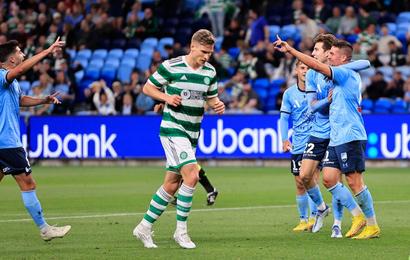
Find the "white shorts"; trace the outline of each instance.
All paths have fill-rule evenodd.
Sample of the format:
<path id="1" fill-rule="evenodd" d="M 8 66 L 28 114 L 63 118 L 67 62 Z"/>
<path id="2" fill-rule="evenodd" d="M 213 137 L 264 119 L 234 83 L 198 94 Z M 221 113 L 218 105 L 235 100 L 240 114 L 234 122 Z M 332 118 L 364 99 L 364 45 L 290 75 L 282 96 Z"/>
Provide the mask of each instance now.
<path id="1" fill-rule="evenodd" d="M 182 166 L 193 163 L 198 163 L 195 156 L 196 148 L 192 147 L 191 143 L 188 138 L 182 137 L 170 137 L 160 136 L 160 140 L 162 144 L 167 160 L 166 165 L 166 170 L 171 171 L 178 173 L 182 167 Z"/>

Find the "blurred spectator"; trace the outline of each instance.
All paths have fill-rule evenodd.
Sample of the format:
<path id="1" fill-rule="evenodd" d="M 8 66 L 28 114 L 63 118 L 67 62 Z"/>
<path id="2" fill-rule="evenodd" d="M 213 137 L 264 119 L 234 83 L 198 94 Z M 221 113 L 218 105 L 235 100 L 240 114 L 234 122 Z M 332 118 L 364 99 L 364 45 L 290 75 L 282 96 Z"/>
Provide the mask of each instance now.
<path id="1" fill-rule="evenodd" d="M 295 82 L 294 75 L 294 69 L 296 62 L 296 58 L 290 54 L 286 52 L 285 56 L 281 61 L 278 68 L 275 70 L 274 74 L 274 78 L 283 78 L 287 80 L 288 85 L 292 85 L 293 84 L 290 84 Z"/>
<path id="2" fill-rule="evenodd" d="M 341 16 L 341 11 L 339 6 L 334 6 L 332 10 L 332 16 L 327 19 L 325 24 L 329 29 L 332 34 L 334 34 L 338 33 L 338 29 L 339 29 L 342 17 Z"/>
<path id="3" fill-rule="evenodd" d="M 122 104 L 120 111 L 120 114 L 123 115 L 127 115 L 136 114 L 137 112 L 137 111 L 134 105 L 133 99 L 131 95 L 127 93 L 123 95 Z"/>
<path id="4" fill-rule="evenodd" d="M 355 28 L 356 28 L 358 23 L 354 9 L 352 6 L 347 6 L 345 10 L 345 14 L 341 19 L 339 28 L 337 33 L 340 34 L 345 35 L 349 35 L 354 33 Z"/>
<path id="5" fill-rule="evenodd" d="M 224 83 L 220 83 L 222 82 L 218 83 L 218 97 L 225 105 L 225 107 L 230 107 L 230 102 L 231 104 L 232 99 L 231 95 L 226 91 L 225 92 L 225 88 Z"/>
<path id="6" fill-rule="evenodd" d="M 247 81 L 245 81 L 243 87 L 243 89 L 237 98 L 233 99 L 232 103 L 230 108 L 235 112 L 246 113 L 261 113 L 258 109 L 259 103 L 258 95 L 257 94 L 252 88 L 251 84 Z"/>
<path id="7" fill-rule="evenodd" d="M 223 0 L 204 0 L 205 3 L 202 10 L 199 12 L 203 13 L 207 13 L 212 25 L 212 30 L 213 34 L 217 37 L 223 35 L 224 31 L 225 10 L 227 1 Z"/>
<path id="8" fill-rule="evenodd" d="M 316 35 L 319 33 L 319 28 L 315 20 L 312 19 L 307 16 L 306 14 L 302 13 L 299 18 L 299 23 L 297 26 L 299 29 L 301 33 L 302 37 L 302 39 L 307 39 L 307 38 L 311 39 Z"/>
<path id="9" fill-rule="evenodd" d="M 377 71 L 373 77 L 371 77 L 371 83 L 366 89 L 366 93 L 368 98 L 374 100 L 376 100 L 384 96 L 384 92 L 386 91 L 387 85 L 386 81 L 384 80 L 384 76 L 382 72 L 378 71 Z"/>
<path id="10" fill-rule="evenodd" d="M 401 72 L 397 71 L 393 73 L 393 79 L 388 83 L 387 88 L 385 91 L 384 97 L 391 98 L 403 98 L 404 96 L 404 80 L 403 80 Z"/>
<path id="11" fill-rule="evenodd" d="M 45 115 L 50 114 L 50 112 L 52 105 L 50 104 L 41 104 L 43 105 L 34 106 L 30 107 L 29 110 L 32 115 Z M 43 98 L 50 94 L 45 93 L 41 87 L 37 85 L 31 88 L 32 93 L 30 96 L 37 98 Z"/>
<path id="12" fill-rule="evenodd" d="M 242 71 L 248 77 L 252 79 L 253 79 L 264 77 L 262 78 L 267 77 L 264 64 L 262 60 L 255 56 L 252 52 L 248 51 L 244 51 L 242 56 L 243 57 L 239 59 L 239 66 L 238 70 Z"/>
<path id="13" fill-rule="evenodd" d="M 231 48 L 236 47 L 237 41 L 240 39 L 244 39 L 245 35 L 245 31 L 241 27 L 238 19 L 232 19 L 229 24 L 228 28 L 225 29 L 224 33 L 224 37 L 222 46 L 223 46 L 227 49 Z"/>
<path id="14" fill-rule="evenodd" d="M 397 47 L 400 48 L 402 47 L 402 43 L 398 40 L 396 36 L 390 34 L 388 26 L 385 24 L 383 24 L 380 29 L 381 33 L 380 39 L 379 40 L 377 44 L 378 44 L 378 46 L 377 50 L 378 54 L 390 54 L 391 50 L 390 51 L 389 43 L 392 41 L 394 41 Z"/>
<path id="15" fill-rule="evenodd" d="M 243 86 L 246 80 L 245 73 L 239 70 L 236 73 L 229 81 L 225 82 L 224 88 L 227 89 L 231 88 L 231 94 L 232 98 L 237 98 L 242 91 L 243 90 Z"/>
<path id="16" fill-rule="evenodd" d="M 408 103 L 410 104 L 410 76 L 405 82 L 404 87 L 403 87 L 405 92 L 404 95 L 404 100 Z"/>
<path id="17" fill-rule="evenodd" d="M 406 61 L 405 56 L 402 52 L 400 48 L 396 45 L 395 41 L 391 41 L 388 43 L 389 49 L 389 57 L 390 57 L 388 65 L 393 66 L 393 67 L 405 65 Z"/>
<path id="18" fill-rule="evenodd" d="M 47 21 L 47 17 L 44 13 L 40 13 L 38 16 L 37 22 L 36 26 L 34 30 L 34 34 L 38 36 L 43 35 L 47 35 L 49 27 L 49 23 Z"/>
<path id="19" fill-rule="evenodd" d="M 233 63 L 233 59 L 232 58 L 227 52 L 226 48 L 223 45 L 219 53 L 215 53 L 214 56 L 215 60 L 220 64 L 222 69 L 223 69 L 224 73 L 221 73 L 226 76 L 225 77 L 228 75 L 228 71 L 231 67 Z"/>
<path id="20" fill-rule="evenodd" d="M 367 52 L 362 52 L 360 45 L 358 42 L 357 42 L 352 45 L 353 49 L 352 56 L 352 60 L 361 60 L 359 59 L 367 60 L 368 58 Z"/>
<path id="21" fill-rule="evenodd" d="M 327 5 L 326 5 L 324 0 L 314 0 L 313 13 L 313 18 L 316 23 L 325 23 L 330 15 L 331 11 L 331 8 Z M 314 37 L 316 35 L 311 35 L 311 37 Z"/>
<path id="22" fill-rule="evenodd" d="M 120 81 L 116 81 L 112 83 L 112 89 L 115 101 L 115 110 L 120 113 L 121 113 L 123 98 L 124 93 L 123 91 L 123 87 Z"/>
<path id="23" fill-rule="evenodd" d="M 151 8 L 146 8 L 144 11 L 144 19 L 138 22 L 138 26 L 136 30 L 136 35 L 142 39 L 144 39 L 150 37 L 157 37 L 159 32 L 158 22 L 157 18 L 153 15 L 153 12 Z"/>
<path id="24" fill-rule="evenodd" d="M 137 97 L 135 104 L 136 106 L 137 114 L 144 114 L 147 112 L 152 110 L 154 106 L 155 102 L 152 98 L 148 96 L 141 92 Z"/>
<path id="25" fill-rule="evenodd" d="M 370 24 L 376 24 L 376 22 L 377 22 L 375 18 L 369 14 L 369 13 L 364 7 L 360 7 L 358 11 L 359 11 L 358 22 L 358 26 L 361 31 L 363 31 L 367 29 Z"/>
<path id="26" fill-rule="evenodd" d="M 133 13 L 128 16 L 126 26 L 124 30 L 124 33 L 127 38 L 132 38 L 135 36 L 137 27 L 138 27 L 138 18 L 136 14 Z"/>
<path id="27" fill-rule="evenodd" d="M 292 5 L 292 23 L 297 25 L 298 24 L 300 23 L 300 15 L 303 13 L 308 13 L 308 12 L 305 8 L 304 10 L 304 5 L 303 0 L 293 0 Z"/>
<path id="28" fill-rule="evenodd" d="M 358 39 L 362 53 L 366 53 L 371 50 L 376 50 L 377 48 L 378 35 L 376 33 L 376 25 L 374 24 L 369 24 L 365 31 L 363 31 L 359 34 Z"/>
<path id="29" fill-rule="evenodd" d="M 96 108 L 99 115 L 114 115 L 116 114 L 115 107 L 115 101 L 114 96 L 112 92 L 106 85 L 104 81 L 100 81 L 101 87 L 100 91 L 96 92 L 93 97 L 93 102 Z"/>
<path id="30" fill-rule="evenodd" d="M 284 92 L 286 91 L 287 87 L 288 86 L 286 82 L 284 83 L 280 86 L 280 89 L 278 95 L 277 93 L 275 107 L 279 110 L 281 106 L 283 98 Z"/>
<path id="31" fill-rule="evenodd" d="M 250 11 L 249 9 L 249 17 L 252 21 L 250 27 L 250 33 L 249 46 L 252 47 L 256 45 L 259 41 L 266 42 L 264 43 L 269 44 L 269 29 L 268 24 L 264 16 L 263 16 L 255 9 L 256 10 L 251 9 Z"/>
<path id="32" fill-rule="evenodd" d="M 56 79 L 54 85 L 53 92 L 58 92 L 59 94 L 58 99 L 62 102 L 58 106 L 54 106 L 53 113 L 56 114 L 71 114 L 73 111 L 74 100 L 75 98 L 74 92 L 71 86 L 71 82 L 67 79 L 65 74 L 64 71 L 57 71 L 56 75 Z"/>
<path id="33" fill-rule="evenodd" d="M 22 46 L 24 48 L 26 44 L 27 38 L 28 40 L 29 35 L 26 33 L 25 28 L 23 23 L 18 23 L 16 29 L 12 31 L 11 32 L 9 36 L 9 40 L 17 40 Z"/>

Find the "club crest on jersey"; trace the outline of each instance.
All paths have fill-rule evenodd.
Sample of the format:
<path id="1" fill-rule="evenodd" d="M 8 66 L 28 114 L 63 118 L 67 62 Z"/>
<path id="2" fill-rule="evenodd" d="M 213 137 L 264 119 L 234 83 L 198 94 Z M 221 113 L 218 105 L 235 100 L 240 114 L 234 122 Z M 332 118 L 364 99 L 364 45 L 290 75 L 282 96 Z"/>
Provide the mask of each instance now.
<path id="1" fill-rule="evenodd" d="M 346 162 L 348 158 L 347 154 L 348 153 L 345 152 L 341 153 L 341 158 L 343 162 Z"/>
<path id="2" fill-rule="evenodd" d="M 205 77 L 204 80 L 203 80 L 206 85 L 209 85 L 210 83 L 210 78 L 209 77 Z"/>
<path id="3" fill-rule="evenodd" d="M 180 159 L 184 160 L 185 159 L 188 157 L 188 154 L 184 151 L 180 153 Z"/>
<path id="4" fill-rule="evenodd" d="M 182 99 L 187 100 L 191 97 L 191 92 L 188 90 L 185 89 L 181 91 L 181 95 Z"/>
<path id="5" fill-rule="evenodd" d="M 3 173 L 8 173 L 6 172 L 10 171 L 10 167 L 6 167 L 2 169 Z"/>

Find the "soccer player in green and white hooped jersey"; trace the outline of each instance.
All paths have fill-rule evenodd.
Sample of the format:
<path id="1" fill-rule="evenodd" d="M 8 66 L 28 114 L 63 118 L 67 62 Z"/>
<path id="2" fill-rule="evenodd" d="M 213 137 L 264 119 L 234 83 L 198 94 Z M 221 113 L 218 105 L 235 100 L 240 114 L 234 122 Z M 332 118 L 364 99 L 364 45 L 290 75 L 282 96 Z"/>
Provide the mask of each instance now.
<path id="1" fill-rule="evenodd" d="M 177 197 L 177 226 L 174 235 L 175 240 L 182 248 L 195 248 L 196 246 L 191 240 L 187 231 L 187 219 L 192 206 L 192 197 L 199 178 L 198 174 L 199 170 L 195 155 L 195 149 L 199 137 L 200 127 L 204 112 L 205 101 L 217 114 L 222 114 L 226 108 L 217 96 L 216 70 L 207 62 L 213 53 L 215 38 L 210 31 L 202 29 L 194 33 L 191 40 L 190 51 L 188 55 L 164 61 L 157 70 L 148 80 L 143 89 L 144 93 L 153 98 L 166 103 L 160 129 L 160 138 L 167 158 L 165 178 L 163 184 L 154 195 L 151 201 L 147 212 L 139 224 L 135 227 L 133 234 L 142 241 L 146 248 L 157 248 L 152 239 L 152 226 L 163 212 L 175 193 L 179 189 Z M 182 177 L 183 183 L 179 186 Z"/>

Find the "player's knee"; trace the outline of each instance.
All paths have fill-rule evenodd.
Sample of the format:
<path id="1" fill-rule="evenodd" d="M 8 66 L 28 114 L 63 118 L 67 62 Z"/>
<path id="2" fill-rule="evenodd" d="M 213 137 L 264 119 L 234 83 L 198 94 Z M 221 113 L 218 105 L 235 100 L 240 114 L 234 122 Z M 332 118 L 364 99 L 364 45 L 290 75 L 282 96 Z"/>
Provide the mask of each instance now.
<path id="1" fill-rule="evenodd" d="M 301 181 L 304 186 L 308 186 L 310 183 L 312 179 L 309 175 L 305 174 L 301 174 L 300 177 Z"/>
<path id="2" fill-rule="evenodd" d="M 322 182 L 323 184 L 326 188 L 330 188 L 334 186 L 334 184 L 335 186 L 337 182 L 338 181 L 332 178 L 328 178 L 324 177 L 323 178 Z"/>

